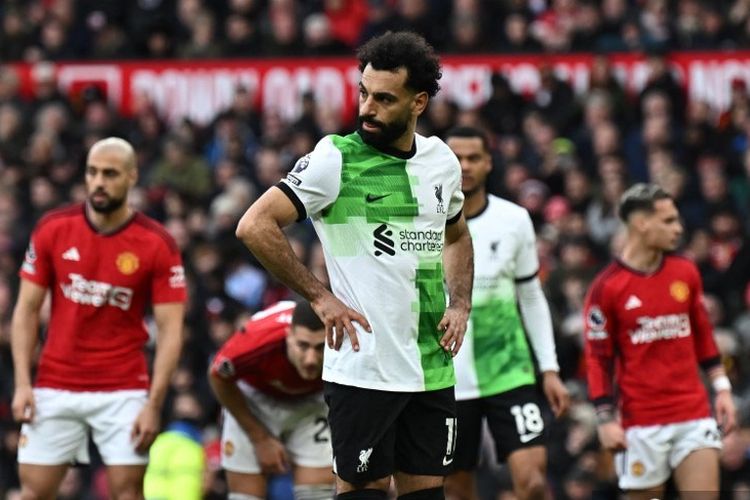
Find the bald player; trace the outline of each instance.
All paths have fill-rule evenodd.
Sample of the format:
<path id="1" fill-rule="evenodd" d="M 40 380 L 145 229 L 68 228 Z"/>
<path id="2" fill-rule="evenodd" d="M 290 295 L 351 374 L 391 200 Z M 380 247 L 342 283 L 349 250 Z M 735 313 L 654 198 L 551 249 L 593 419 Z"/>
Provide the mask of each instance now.
<path id="1" fill-rule="evenodd" d="M 150 446 L 159 430 L 159 417 L 169 381 L 180 354 L 186 292 L 182 262 L 176 243 L 160 224 L 127 206 L 127 198 L 138 177 L 134 148 L 121 138 L 106 138 L 94 144 L 88 154 L 85 175 L 87 202 L 49 211 L 34 228 L 20 273 L 20 288 L 12 319 L 11 338 L 16 392 L 12 403 L 13 417 L 22 424 L 18 456 L 23 499 L 53 499 L 69 464 L 88 461 L 88 435 L 92 436 L 106 467 L 112 499 L 143 498 L 142 484 Z M 143 348 L 148 338 L 143 318 L 149 305 L 158 331 L 153 376 L 150 380 Z M 45 332 L 36 377 L 32 384 L 32 365 L 41 330 Z M 40 312 L 48 292 L 52 296 L 49 323 L 43 328 Z"/>

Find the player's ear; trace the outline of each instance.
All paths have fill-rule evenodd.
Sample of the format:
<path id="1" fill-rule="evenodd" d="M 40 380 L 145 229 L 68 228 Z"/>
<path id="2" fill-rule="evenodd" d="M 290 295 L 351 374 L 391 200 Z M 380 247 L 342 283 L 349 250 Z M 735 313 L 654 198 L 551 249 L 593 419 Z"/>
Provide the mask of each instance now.
<path id="1" fill-rule="evenodd" d="M 641 211 L 639 211 L 631 214 L 629 218 L 629 225 L 639 232 L 644 232 L 647 228 L 648 223 L 648 219 L 647 214 Z"/>
<path id="2" fill-rule="evenodd" d="M 423 113 L 426 108 L 429 98 L 427 92 L 420 92 L 415 94 L 412 106 L 412 108 L 418 117 Z"/>
<path id="3" fill-rule="evenodd" d="M 130 186 L 131 188 L 137 185 L 138 177 L 138 168 L 134 167 L 132 168 L 131 168 L 129 172 Z"/>

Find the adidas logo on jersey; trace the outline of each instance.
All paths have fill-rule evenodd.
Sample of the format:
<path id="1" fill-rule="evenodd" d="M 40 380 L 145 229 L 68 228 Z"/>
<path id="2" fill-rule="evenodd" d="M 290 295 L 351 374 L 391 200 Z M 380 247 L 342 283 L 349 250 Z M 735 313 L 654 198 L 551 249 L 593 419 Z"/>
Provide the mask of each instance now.
<path id="1" fill-rule="evenodd" d="M 78 249 L 75 247 L 70 247 L 69 249 L 65 251 L 62 255 L 62 259 L 65 260 L 72 261 L 76 261 L 76 262 L 80 261 L 80 255 Z"/>
<path id="2" fill-rule="evenodd" d="M 624 306 L 625 311 L 626 310 L 632 310 L 638 308 L 642 306 L 642 303 L 638 297 L 634 295 L 630 295 Z"/>

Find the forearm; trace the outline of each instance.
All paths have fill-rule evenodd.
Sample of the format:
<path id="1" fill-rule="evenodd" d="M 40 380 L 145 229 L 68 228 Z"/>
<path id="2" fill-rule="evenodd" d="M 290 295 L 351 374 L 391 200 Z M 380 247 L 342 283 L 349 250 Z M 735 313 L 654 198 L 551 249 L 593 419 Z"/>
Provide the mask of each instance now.
<path id="1" fill-rule="evenodd" d="M 586 357 L 587 369 L 587 377 L 589 398 L 595 406 L 598 411 L 608 410 L 614 412 L 615 406 L 614 393 L 613 389 L 614 357 L 606 356 L 591 355 L 589 352 Z"/>
<path id="2" fill-rule="evenodd" d="M 269 431 L 265 427 L 252 412 L 245 401 L 245 397 L 234 381 L 229 381 L 222 378 L 212 372 L 209 376 L 209 381 L 214 394 L 217 400 L 235 419 L 243 430 L 248 436 L 253 443 L 261 440 L 270 435 Z"/>
<path id="3" fill-rule="evenodd" d="M 464 231 L 458 238 L 453 241 L 446 244 L 443 258 L 446 282 L 451 306 L 465 307 L 467 310 L 471 308 L 471 300 L 474 268 L 472 240 L 468 231 Z"/>
<path id="4" fill-rule="evenodd" d="M 160 330 L 157 340 L 156 349 L 156 353 L 153 364 L 153 372 L 152 379 L 149 391 L 149 403 L 159 409 L 162 407 L 169 385 L 172 375 L 177 367 L 182 347 L 182 321 L 180 317 L 179 324 L 173 324 Z"/>
<path id="5" fill-rule="evenodd" d="M 559 372 L 559 366 L 557 360 L 552 322 L 548 304 L 541 287 L 539 280 L 536 276 L 531 279 L 517 283 L 519 306 L 528 337 L 541 371 L 545 372 L 550 371 Z"/>
<path id="6" fill-rule="evenodd" d="M 37 344 L 37 336 L 39 328 L 39 319 L 38 314 L 25 310 L 20 310 L 17 308 L 14 314 L 11 325 L 11 346 L 14 369 L 14 383 L 16 387 L 31 386 L 32 382 L 31 377 L 32 360 Z"/>
<path id="7" fill-rule="evenodd" d="M 254 219 L 252 224 L 241 224 L 238 230 L 237 235 L 263 266 L 268 271 L 283 283 L 311 302 L 328 292 L 325 287 L 304 265 L 296 256 L 281 228 L 276 222 L 269 218 L 259 217 Z"/>

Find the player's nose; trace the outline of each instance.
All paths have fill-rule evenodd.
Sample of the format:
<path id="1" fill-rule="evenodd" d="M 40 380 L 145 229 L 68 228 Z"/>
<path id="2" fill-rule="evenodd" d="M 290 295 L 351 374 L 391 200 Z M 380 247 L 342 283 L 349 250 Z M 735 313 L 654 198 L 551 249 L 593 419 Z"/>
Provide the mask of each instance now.
<path id="1" fill-rule="evenodd" d="M 368 96 L 360 105 L 360 115 L 368 117 L 374 117 L 375 115 L 374 109 L 373 100 L 372 96 Z"/>

